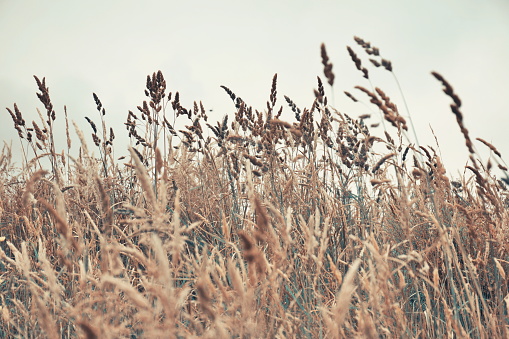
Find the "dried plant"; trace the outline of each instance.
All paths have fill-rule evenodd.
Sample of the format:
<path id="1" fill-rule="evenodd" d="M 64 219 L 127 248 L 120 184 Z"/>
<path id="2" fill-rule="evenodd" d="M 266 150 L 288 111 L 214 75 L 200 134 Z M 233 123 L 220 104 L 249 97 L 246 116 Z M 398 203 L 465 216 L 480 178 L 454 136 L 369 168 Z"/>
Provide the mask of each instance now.
<path id="1" fill-rule="evenodd" d="M 285 118 L 282 106 L 277 105 L 277 74 L 273 77 L 267 106 L 261 111 L 252 107 L 226 86 L 221 86 L 232 101 L 232 114 L 211 123 L 203 104 L 196 100 L 189 110 L 181 104 L 179 92 L 168 93 L 161 70 L 146 77 L 146 101 L 128 113 L 125 124 L 131 143 L 128 153 L 115 160 L 113 152 L 125 152 L 113 142 L 120 126 L 105 126 L 106 111 L 97 95 L 93 95 L 101 121 L 85 117 L 92 130 L 92 140 L 99 151 L 99 158 L 90 153 L 84 133 L 74 124 L 80 144 L 79 157 L 70 156 L 71 140 L 66 107 L 67 156 L 56 153 L 54 121 L 56 117 L 45 81 L 37 78 L 38 96 L 47 111 L 44 118 L 27 126 L 17 105 L 7 109 L 24 147 L 24 167 L 17 173 L 6 145 L 0 154 L 0 337 L 83 337 L 90 338 L 147 337 L 287 338 L 318 337 L 507 337 L 509 247 L 507 169 L 496 146 L 477 137 L 494 154 L 484 166 L 465 127 L 459 96 L 442 76 L 433 72 L 454 104 L 450 105 L 465 138 L 471 161 L 463 178 L 450 178 L 437 151 L 406 136 L 406 118 L 399 113 L 396 99 L 375 86 L 357 86 L 359 97 L 343 91 L 355 103 L 367 97 L 375 110 L 379 110 L 390 128 L 377 135 L 367 125 L 372 113 L 355 117 L 331 107 L 321 78 L 310 106 L 299 108 L 289 96 L 284 96 L 292 120 Z M 372 65 L 393 72 L 392 63 L 380 57 L 380 50 L 357 36 L 354 41 L 368 54 Z M 334 85 L 332 64 L 322 44 L 321 56 L 328 85 Z M 370 73 L 351 47 L 348 54 L 366 79 Z M 497 179 L 494 169 L 501 168 L 506 178 Z M 58 168 L 66 166 L 67 176 Z"/>

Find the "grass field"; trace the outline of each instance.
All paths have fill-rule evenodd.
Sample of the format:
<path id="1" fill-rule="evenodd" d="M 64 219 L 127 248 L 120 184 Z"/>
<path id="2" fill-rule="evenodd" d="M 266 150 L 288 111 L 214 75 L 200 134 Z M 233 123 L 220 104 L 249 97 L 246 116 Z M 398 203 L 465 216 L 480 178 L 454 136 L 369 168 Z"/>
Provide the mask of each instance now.
<path id="1" fill-rule="evenodd" d="M 98 115 L 86 117 L 90 126 L 77 127 L 66 112 L 56 114 L 44 79 L 35 78 L 43 109 L 38 122 L 27 122 L 16 105 L 8 109 L 20 138 L 18 146 L 24 157 L 19 169 L 13 166 L 10 147 L 4 146 L 0 158 L 0 337 L 175 338 L 203 337 L 208 338 L 403 338 L 460 337 L 489 338 L 508 337 L 509 202 L 508 177 L 498 178 L 492 171 L 508 172 L 496 147 L 481 139 L 472 139 L 463 123 L 460 98 L 442 75 L 432 72 L 448 98 L 470 155 L 465 178 L 450 179 L 435 148 L 417 144 L 409 112 L 403 111 L 376 85 L 345 93 L 351 100 L 367 103 L 374 113 L 354 118 L 331 107 L 323 86 L 334 85 L 333 66 L 322 44 L 323 81 L 319 76 L 314 100 L 309 108 L 298 108 L 290 98 L 277 96 L 277 74 L 273 79 L 267 106 L 257 111 L 228 88 L 223 87 L 235 106 L 235 113 L 216 123 L 209 120 L 201 101 L 188 108 L 181 106 L 178 93 L 169 93 L 161 71 L 147 77 L 145 102 L 128 115 L 124 125 L 110 127 L 104 122 L 105 110 L 95 93 Z M 369 80 L 369 71 L 392 72 L 392 64 L 380 56 L 377 48 L 357 37 L 355 45 L 347 49 L 360 75 Z M 67 144 L 55 144 L 54 120 L 65 119 Z M 125 147 L 115 143 L 115 134 L 128 133 L 131 141 L 128 156 L 117 158 L 113 155 L 125 153 Z M 490 159 L 481 160 L 475 147 L 489 147 Z M 294 121 L 283 121 L 282 111 L 291 112 Z M 93 144 L 87 145 L 85 135 L 92 131 Z M 382 133 L 371 134 L 378 123 Z"/>

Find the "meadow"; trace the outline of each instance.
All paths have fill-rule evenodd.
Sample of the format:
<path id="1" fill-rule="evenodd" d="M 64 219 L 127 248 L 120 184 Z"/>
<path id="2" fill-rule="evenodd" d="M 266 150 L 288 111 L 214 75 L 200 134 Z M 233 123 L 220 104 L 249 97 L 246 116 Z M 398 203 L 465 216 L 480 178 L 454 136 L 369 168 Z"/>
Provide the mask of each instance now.
<path id="1" fill-rule="evenodd" d="M 42 108 L 39 121 L 26 122 L 17 106 L 6 108 L 17 130 L 23 159 L 18 167 L 12 161 L 13 149 L 4 143 L 0 158 L 0 337 L 169 338 L 489 338 L 508 337 L 509 200 L 507 168 L 497 148 L 481 138 L 472 138 L 464 124 L 460 98 L 442 74 L 431 72 L 438 85 L 451 100 L 451 114 L 455 115 L 469 153 L 466 175 L 459 179 L 450 178 L 435 147 L 417 144 L 409 111 L 401 110 L 380 87 L 357 87 L 345 96 L 371 106 L 373 114 L 353 117 L 331 106 L 323 86 L 334 86 L 333 65 L 323 44 L 320 51 L 325 74 L 317 78 L 314 100 L 308 108 L 298 107 L 291 98 L 277 95 L 277 74 L 273 79 L 266 107 L 256 110 L 225 86 L 225 100 L 232 100 L 232 113 L 213 123 L 201 101 L 188 108 L 182 106 L 178 92 L 169 92 L 161 70 L 146 77 L 145 101 L 128 113 L 123 126 L 106 126 L 106 111 L 96 94 L 97 115 L 85 117 L 89 125 L 78 127 L 66 110 L 56 113 L 44 78 L 35 77 Z M 384 59 L 377 48 L 357 36 L 347 51 L 360 75 L 369 80 L 370 71 L 393 72 L 391 61 Z M 66 144 L 55 143 L 55 119 L 65 120 Z M 116 144 L 115 134 L 128 133 L 130 148 Z M 482 162 L 476 147 L 489 147 L 490 158 Z M 281 119 L 282 111 L 291 112 L 293 122 Z M 93 143 L 86 142 L 91 132 Z"/>

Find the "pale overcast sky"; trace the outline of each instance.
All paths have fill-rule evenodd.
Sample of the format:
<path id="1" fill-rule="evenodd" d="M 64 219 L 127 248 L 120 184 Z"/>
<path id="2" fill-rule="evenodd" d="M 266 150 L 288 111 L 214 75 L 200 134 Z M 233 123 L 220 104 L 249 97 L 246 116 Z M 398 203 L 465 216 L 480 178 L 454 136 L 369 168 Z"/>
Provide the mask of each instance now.
<path id="1" fill-rule="evenodd" d="M 289 111 L 282 95 L 288 95 L 300 107 L 311 107 L 317 74 L 324 79 L 320 56 L 320 43 L 326 44 L 336 78 L 334 89 L 334 104 L 337 109 L 356 117 L 367 112 L 366 106 L 353 104 L 342 94 L 345 89 L 361 97 L 352 86 L 369 84 L 355 68 L 346 50 L 346 44 L 354 48 L 368 67 L 366 56 L 352 39 L 356 34 L 380 48 L 383 57 L 391 61 L 408 103 L 421 144 L 436 146 L 429 126 L 436 132 L 445 164 L 453 175 L 466 162 L 467 153 L 463 138 L 449 108 L 450 100 L 441 92 L 441 86 L 430 74 L 434 69 L 447 78 L 463 101 L 464 121 L 473 139 L 478 136 L 491 142 L 501 151 L 504 158 L 509 156 L 509 117 L 507 101 L 509 88 L 509 0 L 374 1 L 238 1 L 50 1 L 0 0 L 0 117 L 0 135 L 4 141 L 13 139 L 13 151 L 19 151 L 19 143 L 10 117 L 5 108 L 17 103 L 27 122 L 37 119 L 36 107 L 43 109 L 35 94 L 37 89 L 33 76 L 45 77 L 59 122 L 63 123 L 63 106 L 67 105 L 69 116 L 90 135 L 84 116 L 99 120 L 91 92 L 97 93 L 107 111 L 107 123 L 115 128 L 118 139 L 116 155 L 126 153 L 126 134 L 124 126 L 128 110 L 135 110 L 143 101 L 146 75 L 158 70 L 163 71 L 169 91 L 179 91 L 183 107 L 191 107 L 194 100 L 202 100 L 207 109 L 214 109 L 210 117 L 214 121 L 235 111 L 230 99 L 219 86 L 224 84 L 256 109 L 263 110 L 269 97 L 272 76 L 278 72 L 278 104 Z M 374 68 L 370 74 L 373 84 L 385 90 L 405 113 L 401 97 L 390 74 Z M 58 148 L 65 149 L 64 129 Z M 485 147 L 476 142 L 477 149 L 484 151 Z"/>

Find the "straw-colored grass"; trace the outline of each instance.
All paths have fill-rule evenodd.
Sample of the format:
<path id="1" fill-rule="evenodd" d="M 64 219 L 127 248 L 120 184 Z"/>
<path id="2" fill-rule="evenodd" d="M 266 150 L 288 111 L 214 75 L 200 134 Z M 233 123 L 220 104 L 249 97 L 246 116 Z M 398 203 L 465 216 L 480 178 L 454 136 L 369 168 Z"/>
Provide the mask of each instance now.
<path id="1" fill-rule="evenodd" d="M 182 106 L 178 93 L 168 93 L 161 71 L 147 77 L 146 101 L 128 115 L 125 125 L 132 144 L 128 149 L 114 141 L 122 126 L 107 127 L 103 117 L 107 113 L 94 93 L 100 120 L 87 116 L 95 146 L 86 145 L 85 130 L 69 130 L 68 115 L 55 114 L 45 79 L 35 78 L 46 113 L 28 126 L 17 106 L 8 109 L 19 135 L 23 157 L 20 171 L 13 166 L 10 147 L 4 146 L 0 158 L 0 337 L 173 338 L 317 338 L 370 337 L 400 338 L 461 337 L 488 338 L 508 337 L 508 300 L 509 238 L 507 177 L 499 180 L 492 171 L 492 162 L 507 170 L 496 147 L 480 138 L 476 139 L 495 154 L 484 164 L 466 128 L 458 95 L 440 73 L 432 72 L 447 94 L 470 153 L 468 176 L 454 180 L 448 177 L 437 152 L 407 133 L 414 128 L 408 112 L 402 113 L 382 89 L 360 87 L 344 93 L 355 102 L 368 99 L 374 112 L 356 119 L 331 107 L 319 77 L 316 98 L 309 108 L 299 108 L 290 97 L 278 101 L 277 76 L 273 78 L 270 96 L 264 111 L 255 110 L 224 85 L 235 112 L 216 123 L 209 121 L 204 106 L 198 101 L 189 109 Z M 367 80 L 371 71 L 393 72 L 391 62 L 380 57 L 378 49 L 356 36 L 357 46 L 348 47 L 348 54 Z M 63 117 L 67 123 L 67 145 L 55 145 L 53 122 Z M 334 86 L 333 64 L 322 44 L 321 53 L 327 84 Z M 358 52 L 366 52 L 374 68 L 369 70 Z M 372 126 L 382 123 L 383 133 L 371 133 Z M 296 119 L 282 118 L 285 109 Z M 70 142 L 76 132 L 80 144 Z"/>

